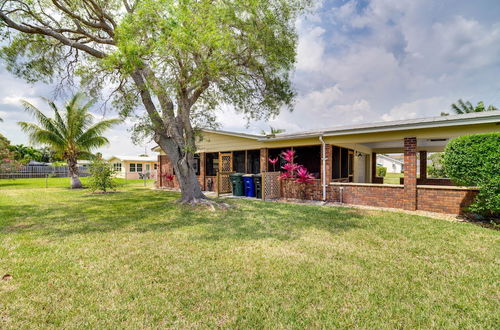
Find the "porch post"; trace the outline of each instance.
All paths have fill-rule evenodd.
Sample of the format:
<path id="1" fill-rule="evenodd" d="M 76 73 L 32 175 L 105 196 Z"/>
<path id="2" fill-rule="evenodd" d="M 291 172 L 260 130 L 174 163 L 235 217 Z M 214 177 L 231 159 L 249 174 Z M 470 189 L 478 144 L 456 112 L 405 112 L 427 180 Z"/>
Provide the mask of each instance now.
<path id="1" fill-rule="evenodd" d="M 325 168 L 326 184 L 330 183 L 332 179 L 332 156 L 333 150 L 332 145 L 328 144 L 325 144 L 325 159 L 326 157 L 325 164 Z M 323 180 L 323 163 L 321 160 L 320 171 L 320 179 Z M 324 156 L 322 155 L 321 155 L 320 159 Z M 320 153 L 322 152 L 321 150 Z"/>
<path id="2" fill-rule="evenodd" d="M 420 164 L 420 179 L 425 180 L 427 179 L 427 151 L 421 151 L 419 152 Z"/>
<path id="3" fill-rule="evenodd" d="M 261 148 L 260 151 L 260 172 L 267 172 L 268 170 L 268 149 L 266 148 Z"/>
<path id="4" fill-rule="evenodd" d="M 417 159 L 416 155 L 417 141 L 416 137 L 408 137 L 404 139 L 404 209 L 409 210 L 416 210 L 417 206 Z"/>
<path id="5" fill-rule="evenodd" d="M 206 169 L 205 171 L 206 159 L 206 154 L 207 153 L 203 152 L 199 154 L 200 158 L 200 170 L 199 168 L 200 175 L 199 175 L 201 183 L 200 185 L 202 190 L 206 190 L 205 184 Z"/>
<path id="6" fill-rule="evenodd" d="M 376 168 L 377 160 L 376 162 L 377 154 L 378 153 L 372 152 L 371 157 L 371 182 L 374 183 L 379 183 L 377 182 L 376 181 Z"/>

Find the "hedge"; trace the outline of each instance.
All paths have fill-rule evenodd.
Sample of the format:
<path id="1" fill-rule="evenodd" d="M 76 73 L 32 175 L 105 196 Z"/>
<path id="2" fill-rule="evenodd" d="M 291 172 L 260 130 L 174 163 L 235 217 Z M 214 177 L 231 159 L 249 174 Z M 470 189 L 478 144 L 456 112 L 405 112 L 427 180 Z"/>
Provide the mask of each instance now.
<path id="1" fill-rule="evenodd" d="M 447 176 L 453 180 L 457 185 L 471 186 L 475 186 L 479 187 L 480 191 L 476 200 L 470 207 L 470 211 L 489 216 L 496 216 L 500 215 L 500 132 L 479 134 L 458 137 L 450 141 L 445 150 L 443 161 L 444 166 Z"/>

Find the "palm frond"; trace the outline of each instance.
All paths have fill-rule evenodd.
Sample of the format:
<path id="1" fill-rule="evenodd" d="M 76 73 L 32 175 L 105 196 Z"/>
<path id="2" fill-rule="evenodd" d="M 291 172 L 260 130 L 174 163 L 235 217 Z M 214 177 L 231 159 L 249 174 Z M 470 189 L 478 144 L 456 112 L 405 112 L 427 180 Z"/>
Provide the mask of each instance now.
<path id="1" fill-rule="evenodd" d="M 56 133 L 48 130 L 35 124 L 26 122 L 18 122 L 22 130 L 27 133 L 31 143 L 36 144 L 43 144 L 48 145 L 57 150 L 63 150 L 66 146 L 66 141 L 62 138 Z"/>
<path id="2" fill-rule="evenodd" d="M 99 136 L 105 131 L 113 126 L 122 122 L 122 120 L 120 119 L 110 119 L 108 120 L 100 121 L 89 128 L 78 138 L 76 142 L 79 144 L 85 144 L 87 140 L 91 139 L 95 137 Z"/>
<path id="3" fill-rule="evenodd" d="M 109 144 L 109 140 L 105 137 L 101 136 L 96 136 L 88 138 L 84 141 L 78 143 L 79 150 L 80 152 L 84 151 L 88 151 L 97 148 L 104 146 L 108 144 Z"/>

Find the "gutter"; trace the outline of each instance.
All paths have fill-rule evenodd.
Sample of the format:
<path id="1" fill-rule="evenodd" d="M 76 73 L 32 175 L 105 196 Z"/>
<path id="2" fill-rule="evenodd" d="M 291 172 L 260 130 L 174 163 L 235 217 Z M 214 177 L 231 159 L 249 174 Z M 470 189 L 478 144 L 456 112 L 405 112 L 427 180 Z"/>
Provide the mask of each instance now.
<path id="1" fill-rule="evenodd" d="M 326 181 L 326 159 L 327 161 L 326 154 L 326 146 L 322 135 L 318 137 L 322 145 L 322 200 L 325 201 L 326 201 L 326 186 L 327 188 Z"/>

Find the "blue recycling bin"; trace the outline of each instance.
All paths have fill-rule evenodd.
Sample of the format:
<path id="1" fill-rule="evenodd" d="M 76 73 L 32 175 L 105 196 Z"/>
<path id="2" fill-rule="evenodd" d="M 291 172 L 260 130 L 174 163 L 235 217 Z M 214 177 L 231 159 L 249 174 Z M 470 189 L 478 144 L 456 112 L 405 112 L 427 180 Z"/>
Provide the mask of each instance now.
<path id="1" fill-rule="evenodd" d="M 255 197 L 255 188 L 253 175 L 245 175 L 243 176 L 244 188 L 245 196 L 248 197 Z"/>

